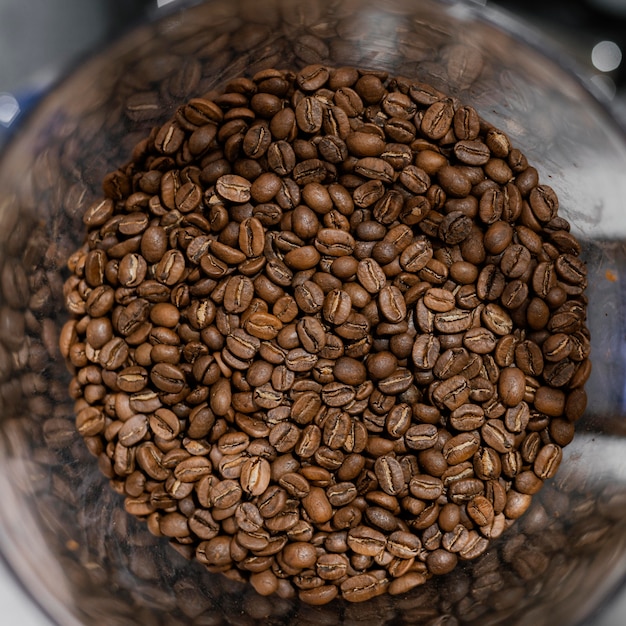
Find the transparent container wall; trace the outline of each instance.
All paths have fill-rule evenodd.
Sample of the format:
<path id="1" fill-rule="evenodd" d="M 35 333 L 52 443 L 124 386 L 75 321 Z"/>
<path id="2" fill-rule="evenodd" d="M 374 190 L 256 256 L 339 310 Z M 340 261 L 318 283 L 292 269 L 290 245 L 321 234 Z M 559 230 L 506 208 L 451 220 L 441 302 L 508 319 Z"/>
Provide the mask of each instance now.
<path id="1" fill-rule="evenodd" d="M 53 89 L 4 153 L 0 172 L 0 548 L 16 574 L 52 619 L 61 624 L 143 625 L 300 624 L 471 624 L 565 625 L 581 623 L 600 608 L 626 574 L 626 454 L 624 412 L 624 301 L 626 218 L 622 204 L 626 194 L 626 149 L 623 137 L 583 86 L 526 39 L 508 20 L 461 2 L 331 0 L 290 1 L 219 0 L 178 8 L 131 33 L 89 62 Z M 66 370 L 56 346 L 63 320 L 63 284 L 66 258 L 83 240 L 82 212 L 100 194 L 103 176 L 129 160 L 133 146 L 188 98 L 211 91 L 233 77 L 271 67 L 296 69 L 317 62 L 373 68 L 428 82 L 478 109 L 483 117 L 506 132 L 560 196 L 561 212 L 581 239 L 590 274 L 589 311 L 594 369 L 588 385 L 589 405 L 558 474 L 535 498 L 530 511 L 479 557 L 401 597 L 383 596 L 360 605 L 335 602 L 320 609 L 284 599 L 259 597 L 251 588 L 207 572 L 199 563 L 190 562 L 124 512 L 121 496 L 112 491 L 75 429 Z"/>

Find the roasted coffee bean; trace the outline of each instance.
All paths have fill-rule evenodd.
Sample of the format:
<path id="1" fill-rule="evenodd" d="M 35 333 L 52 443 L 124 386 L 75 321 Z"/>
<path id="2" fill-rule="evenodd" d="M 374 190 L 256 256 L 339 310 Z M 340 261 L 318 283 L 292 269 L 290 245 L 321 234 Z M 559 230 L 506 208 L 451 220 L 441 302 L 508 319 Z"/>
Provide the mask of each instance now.
<path id="1" fill-rule="evenodd" d="M 400 264 L 403 269 L 408 272 L 414 273 L 424 268 L 433 255 L 433 250 L 431 242 L 426 237 L 419 237 L 402 251 L 400 258 Z"/>
<path id="2" fill-rule="evenodd" d="M 473 457 L 478 450 L 481 444 L 480 438 L 475 431 L 462 433 L 453 437 L 446 442 L 442 450 L 444 457 L 449 465 L 456 465 Z"/>
<path id="3" fill-rule="evenodd" d="M 375 472 L 380 486 L 383 491 L 390 495 L 399 495 L 405 486 L 404 473 L 400 464 L 395 458 L 388 456 L 381 456 L 376 460 L 375 467 Z"/>
<path id="4" fill-rule="evenodd" d="M 454 295 L 450 292 L 442 288 L 433 287 L 427 290 L 424 294 L 424 303 L 426 307 L 435 312 L 444 313 L 452 310 L 455 306 L 455 302 Z"/>
<path id="5" fill-rule="evenodd" d="M 372 259 L 365 259 L 360 261 L 357 267 L 357 277 L 362 286 L 370 293 L 378 293 L 385 285 L 386 277 L 381 267 Z"/>
<path id="6" fill-rule="evenodd" d="M 225 88 L 180 106 L 169 120 L 158 120 L 166 103 L 196 90 L 227 56 L 266 39 L 266 26 L 229 26 L 188 61 L 174 61 L 181 50 L 193 50 L 192 36 L 141 71 L 141 93 L 124 80 L 126 120 L 155 124 L 155 130 L 135 147 L 132 162 L 106 176 L 102 186 L 106 198 L 83 204 L 86 244 L 69 258 L 64 300 L 72 318 L 57 338 L 73 377 L 69 390 L 77 408 L 76 428 L 116 489 L 127 494 L 126 510 L 145 518 L 151 531 L 169 537 L 178 550 L 238 580 L 247 580 L 260 595 L 274 594 L 318 605 L 340 597 L 354 603 L 386 593 L 403 594 L 435 575 L 450 573 L 459 559 L 475 559 L 529 507 L 531 497 L 556 471 L 588 402 L 582 386 L 589 375 L 590 344 L 585 322 L 586 269 L 578 242 L 558 213 L 558 198 L 504 133 L 479 118 L 477 112 L 431 86 L 402 77 L 323 65 L 349 42 L 367 36 L 352 18 L 317 26 L 309 9 L 296 15 L 289 8 L 285 19 L 308 30 L 292 48 L 302 68 L 296 72 L 266 69 L 280 55 L 270 46 L 246 78 L 232 79 Z M 3 258 L 1 286 L 6 297 L 0 366 L 5 379 L 28 358 L 37 363 L 56 341 L 46 313 L 52 271 L 30 282 L 23 263 Z M 483 59 L 460 43 L 443 49 L 428 72 L 466 90 L 483 69 Z M 504 584 L 479 562 L 470 596 L 477 601 L 491 586 Z M 401 30 L 396 53 L 421 63 L 425 53 L 415 37 Z M 45 346 L 17 351 L 33 328 L 45 335 Z M 51 386 L 46 377 L 24 377 L 19 387 L 44 391 Z M 515 568 L 532 578 L 533 560 L 522 556 Z M 49 427 L 48 440 L 64 437 L 64 426 Z M 32 401 L 31 412 L 49 412 L 47 402 Z M 61 253 L 50 250 L 44 263 L 57 263 Z M 469 606 L 462 619 L 478 620 Z M 413 619 L 436 617 L 429 609 Z M 270 619 L 256 604 L 250 611 Z"/>
<path id="7" fill-rule="evenodd" d="M 347 542 L 348 546 L 354 553 L 366 556 L 376 556 L 384 550 L 386 542 L 386 538 L 384 534 L 374 529 L 364 526 L 357 526 L 349 531 L 347 537 Z"/>
<path id="8" fill-rule="evenodd" d="M 356 359 L 348 357 L 340 357 L 335 364 L 333 372 L 334 376 L 341 382 L 354 386 L 359 385 L 365 382 L 367 377 L 366 369 L 362 362 Z"/>
<path id="9" fill-rule="evenodd" d="M 496 347 L 496 339 L 494 334 L 490 330 L 480 327 L 478 328 L 470 328 L 463 336 L 463 344 L 465 348 L 477 354 L 487 354 L 493 351 Z"/>
<path id="10" fill-rule="evenodd" d="M 455 144 L 454 153 L 457 158 L 460 161 L 469 165 L 483 165 L 487 163 L 491 155 L 489 148 L 484 142 L 476 140 L 460 140 Z"/>
<path id="11" fill-rule="evenodd" d="M 508 406 L 514 406 L 518 404 L 523 400 L 525 393 L 526 380 L 523 371 L 515 367 L 509 367 L 501 369 L 500 376 L 498 383 L 500 395 L 504 404 Z"/>
<path id="12" fill-rule="evenodd" d="M 442 549 L 438 549 L 428 554 L 426 562 L 428 568 L 431 573 L 438 575 L 446 574 L 453 570 L 456 566 L 457 562 L 457 557 L 455 553 Z"/>
<path id="13" fill-rule="evenodd" d="M 222 198 L 233 202 L 242 203 L 247 202 L 250 198 L 251 182 L 242 177 L 232 174 L 228 174 L 220 177 L 216 182 L 216 190 Z"/>
<path id="14" fill-rule="evenodd" d="M 182 277 L 185 270 L 185 262 L 184 257 L 180 251 L 172 249 L 168 249 L 162 256 L 156 266 L 154 272 L 156 280 L 168 286 L 172 286 L 179 282 Z"/>
<path id="15" fill-rule="evenodd" d="M 544 360 L 541 348 L 535 343 L 527 339 L 516 346 L 515 351 L 515 364 L 526 374 L 532 376 L 537 376 L 542 373 L 544 365 Z"/>
<path id="16" fill-rule="evenodd" d="M 268 461 L 259 457 L 252 457 L 244 462 L 241 468 L 241 486 L 244 491 L 252 495 L 260 495 L 265 492 L 269 484 L 270 478 L 270 467 Z"/>
<path id="17" fill-rule="evenodd" d="M 515 439 L 513 434 L 505 428 L 504 422 L 498 419 L 490 419 L 481 427 L 481 433 L 485 443 L 501 454 L 504 454 L 513 449 L 515 444 Z"/>
<path id="18" fill-rule="evenodd" d="M 418 369 L 427 370 L 432 370 L 436 364 L 440 354 L 440 341 L 435 335 L 423 334 L 416 338 L 412 350 L 412 358 L 415 365 Z"/>
<path id="19" fill-rule="evenodd" d="M 427 450 L 433 448 L 437 444 L 438 430 L 434 424 L 418 424 L 410 427 L 405 434 L 405 440 L 407 447 L 416 450 Z"/>
<path id="20" fill-rule="evenodd" d="M 417 498 L 423 500 L 435 500 L 441 496 L 443 492 L 443 483 L 439 478 L 424 474 L 420 474 L 413 477 L 410 482 L 409 486 L 411 494 Z"/>
<path id="21" fill-rule="evenodd" d="M 311 487 L 309 494 L 302 499 L 303 508 L 313 523 L 320 524 L 328 521 L 331 519 L 333 512 L 332 507 L 324 491 L 321 487 Z"/>
<path id="22" fill-rule="evenodd" d="M 451 101 L 447 100 L 432 103 L 426 110 L 422 119 L 421 126 L 422 133 L 430 139 L 435 140 L 442 139 L 447 133 L 451 126 L 454 115 L 454 110 Z"/>
<path id="23" fill-rule="evenodd" d="M 392 285 L 386 285 L 379 291 L 379 308 L 382 315 L 391 323 L 401 323 L 406 317 L 407 311 L 406 302 L 399 288 Z"/>

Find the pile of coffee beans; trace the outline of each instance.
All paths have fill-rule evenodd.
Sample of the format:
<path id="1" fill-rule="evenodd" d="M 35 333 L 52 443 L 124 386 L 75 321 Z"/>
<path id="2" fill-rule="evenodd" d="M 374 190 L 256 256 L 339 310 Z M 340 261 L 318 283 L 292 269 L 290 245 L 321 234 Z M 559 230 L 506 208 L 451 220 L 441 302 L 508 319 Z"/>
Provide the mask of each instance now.
<path id="1" fill-rule="evenodd" d="M 338 596 L 356 603 L 385 593 L 401 594 L 478 556 L 526 510 L 545 480 L 553 477 L 587 403 L 583 386 L 590 372 L 585 290 L 586 274 L 579 243 L 558 211 L 558 197 L 504 133 L 480 118 L 476 111 L 426 84 L 380 72 L 314 64 L 295 72 L 269 69 L 230 81 L 223 90 L 190 100 L 135 147 L 129 164 L 105 176 L 102 197 L 85 211 L 86 243 L 70 257 L 64 300 L 72 318 L 61 331 L 60 347 L 73 375 L 70 387 L 79 433 L 131 513 L 144 520 L 155 535 L 168 537 L 183 553 L 236 580 L 248 580 L 256 591 L 323 605 Z"/>

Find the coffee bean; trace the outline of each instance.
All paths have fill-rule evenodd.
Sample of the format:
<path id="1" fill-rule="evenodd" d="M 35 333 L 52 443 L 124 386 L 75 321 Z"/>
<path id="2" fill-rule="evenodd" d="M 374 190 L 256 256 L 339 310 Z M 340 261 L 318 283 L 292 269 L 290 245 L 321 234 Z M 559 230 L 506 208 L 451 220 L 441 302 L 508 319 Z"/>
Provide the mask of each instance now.
<path id="1" fill-rule="evenodd" d="M 469 165 L 485 165 L 489 159 L 491 154 L 489 148 L 484 142 L 476 140 L 462 140 L 457 142 L 454 148 L 455 157 L 460 161 Z"/>
<path id="2" fill-rule="evenodd" d="M 332 508 L 324 490 L 320 487 L 311 487 L 309 494 L 302 499 L 303 507 L 307 514 L 314 523 L 323 523 L 329 521 L 332 516 Z"/>
<path id="3" fill-rule="evenodd" d="M 357 269 L 357 276 L 362 286 L 370 293 L 378 293 L 385 286 L 386 278 L 384 272 L 376 262 L 372 259 L 365 259 L 359 262 Z"/>
<path id="4" fill-rule="evenodd" d="M 514 435 L 508 431 L 502 421 L 498 419 L 491 419 L 484 424 L 481 429 L 481 433 L 485 442 L 488 445 L 498 452 L 504 454 L 514 448 Z"/>
<path id="5" fill-rule="evenodd" d="M 438 430 L 434 424 L 418 424 L 410 427 L 405 434 L 405 442 L 408 447 L 415 450 L 427 450 L 433 448 L 437 444 Z"/>
<path id="6" fill-rule="evenodd" d="M 169 363 L 157 363 L 151 370 L 150 379 L 157 389 L 169 393 L 177 393 L 183 390 L 185 382 L 185 377 L 183 372 L 175 366 Z"/>
<path id="7" fill-rule="evenodd" d="M 241 486 L 244 491 L 252 495 L 259 495 L 265 492 L 269 484 L 270 476 L 270 467 L 268 462 L 264 459 L 257 457 L 252 457 L 244 462 L 241 469 Z"/>
<path id="8" fill-rule="evenodd" d="M 416 272 L 425 267 L 432 257 L 433 253 L 432 245 L 428 239 L 424 237 L 417 239 L 403 250 L 400 259 L 400 264 L 405 271 L 412 272 Z"/>
<path id="9" fill-rule="evenodd" d="M 322 398 L 325 404 L 330 407 L 343 407 L 350 403 L 355 397 L 356 392 L 352 386 L 339 382 L 333 382 L 326 385 L 322 388 Z"/>
<path id="10" fill-rule="evenodd" d="M 501 370 L 500 377 L 498 382 L 500 395 L 504 404 L 508 406 L 514 406 L 520 403 L 524 399 L 526 381 L 524 373 L 519 369 L 515 367 L 509 367 Z"/>
<path id="11" fill-rule="evenodd" d="M 440 497 L 443 491 L 443 486 L 442 482 L 439 478 L 432 476 L 419 474 L 413 477 L 410 482 L 409 486 L 411 494 L 420 499 L 425 500 L 435 500 Z"/>
<path id="12" fill-rule="evenodd" d="M 546 185 L 538 185 L 529 193 L 529 200 L 534 216 L 541 222 L 547 222 L 555 216 L 558 208 L 558 200 L 556 195 L 552 188 Z"/>
<path id="13" fill-rule="evenodd" d="M 427 558 L 426 563 L 429 570 L 432 574 L 440 575 L 448 573 L 456 567 L 457 561 L 457 556 L 452 552 L 447 551 L 443 549 L 437 549 L 430 553 Z"/>
<path id="14" fill-rule="evenodd" d="M 454 295 L 450 292 L 442 288 L 433 287 L 427 290 L 424 295 L 424 305 L 434 312 L 444 313 L 452 310 L 455 306 L 455 302 Z"/>
<path id="15" fill-rule="evenodd" d="M 571 284 L 578 285 L 585 283 L 587 274 L 586 267 L 579 257 L 567 253 L 561 255 L 556 259 L 555 266 L 556 272 L 562 279 Z"/>
<path id="16" fill-rule="evenodd" d="M 383 491 L 391 495 L 399 495 L 405 486 L 404 474 L 399 462 L 395 458 L 388 456 L 381 456 L 376 460 L 375 467 L 376 476 Z"/>
<path id="17" fill-rule="evenodd" d="M 555 444 L 548 444 L 539 451 L 535 460 L 533 468 L 538 477 L 545 480 L 554 476 L 562 460 L 562 452 L 561 447 Z"/>
<path id="18" fill-rule="evenodd" d="M 486 328 L 471 328 L 463 335 L 463 345 L 469 350 L 477 354 L 487 354 L 493 351 L 496 347 L 496 339 L 494 334 Z"/>
<path id="19" fill-rule="evenodd" d="M 374 529 L 364 526 L 357 526 L 349 531 L 347 537 L 347 542 L 348 546 L 354 553 L 366 556 L 376 556 L 384 550 L 386 543 L 386 538 L 384 534 Z"/>
<path id="20" fill-rule="evenodd" d="M 456 334 L 464 331 L 468 329 L 472 323 L 472 315 L 470 310 L 463 310 L 455 307 L 446 312 L 438 313 L 434 316 L 434 327 L 440 332 L 446 334 Z"/>
<path id="21" fill-rule="evenodd" d="M 405 319 L 407 311 L 405 300 L 399 288 L 392 285 L 386 285 L 381 290 L 379 294 L 379 305 L 380 311 L 385 318 L 392 323 L 399 323 Z"/>
<path id="22" fill-rule="evenodd" d="M 265 26 L 229 27 L 190 61 L 176 62 L 182 43 L 145 74 L 140 92 L 125 80 L 124 113 L 129 120 L 155 122 L 156 130 L 136 147 L 131 163 L 104 178 L 105 198 L 81 205 L 88 234 L 83 248 L 71 257 L 64 301 L 73 319 L 59 334 L 60 351 L 73 369 L 70 392 L 77 406 L 76 428 L 108 478 L 128 495 L 126 510 L 146 518 L 149 529 L 171 538 L 177 549 L 265 593 L 322 605 L 339 596 L 356 603 L 384 593 L 401 594 L 453 569 L 459 559 L 476 558 L 527 509 L 545 479 L 553 477 L 587 403 L 581 386 L 589 375 L 589 339 L 584 327 L 586 272 L 579 245 L 558 213 L 557 196 L 505 134 L 480 119 L 477 112 L 424 83 L 348 67 L 333 69 L 322 64 L 350 39 L 364 35 L 343 18 L 335 25 L 315 26 L 292 46 L 294 57 L 309 65 L 294 73 L 269 69 L 270 47 L 248 77 L 232 79 L 225 88 L 180 106 L 169 120 L 159 120 L 163 96 L 182 98 L 214 70 L 202 68 L 267 37 Z M 24 264 L 3 259 L 2 286 L 7 306 L 0 369 L 8 378 L 31 355 L 9 354 L 41 321 L 50 289 L 30 285 Z M 429 71 L 467 89 L 484 66 L 476 52 L 457 45 L 445 49 Z M 499 581 L 477 567 L 471 597 L 477 599 Z M 403 30 L 397 54 L 423 57 L 424 53 Z M 44 378 L 23 378 L 23 390 L 49 388 Z M 307 9 L 288 18 L 299 24 L 315 23 Z M 533 559 L 519 557 L 519 571 L 534 572 Z M 57 340 L 47 322 L 45 353 Z M 145 91 L 165 76 L 162 90 Z M 64 430 L 49 426 L 48 440 Z"/>
<path id="23" fill-rule="evenodd" d="M 348 357 L 340 357 L 335 364 L 333 375 L 341 382 L 354 386 L 359 385 L 365 382 L 367 376 L 365 366 L 359 360 Z"/>
<path id="24" fill-rule="evenodd" d="M 427 108 L 422 119 L 421 130 L 424 135 L 430 139 L 437 140 L 442 139 L 446 134 L 450 128 L 454 114 L 452 103 L 448 100 L 441 100 L 433 103 Z"/>
<path id="25" fill-rule="evenodd" d="M 412 350 L 412 358 L 416 367 L 423 370 L 431 370 L 435 365 L 440 354 L 440 342 L 436 336 L 428 334 L 423 334 L 416 338 Z"/>
<path id="26" fill-rule="evenodd" d="M 478 450 L 481 444 L 480 438 L 475 431 L 462 433 L 453 437 L 446 442 L 442 450 L 443 455 L 449 465 L 456 465 L 473 457 Z"/>

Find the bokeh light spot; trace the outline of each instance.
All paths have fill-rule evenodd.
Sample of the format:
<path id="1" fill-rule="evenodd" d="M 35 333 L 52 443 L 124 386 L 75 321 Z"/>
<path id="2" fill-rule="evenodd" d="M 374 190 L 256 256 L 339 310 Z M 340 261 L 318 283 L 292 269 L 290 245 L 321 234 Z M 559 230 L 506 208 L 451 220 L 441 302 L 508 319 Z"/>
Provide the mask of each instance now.
<path id="1" fill-rule="evenodd" d="M 603 72 L 609 72 L 614 70 L 620 65 L 622 58 L 622 52 L 619 46 L 614 41 L 601 41 L 592 48 L 591 59 L 594 67 Z"/>

